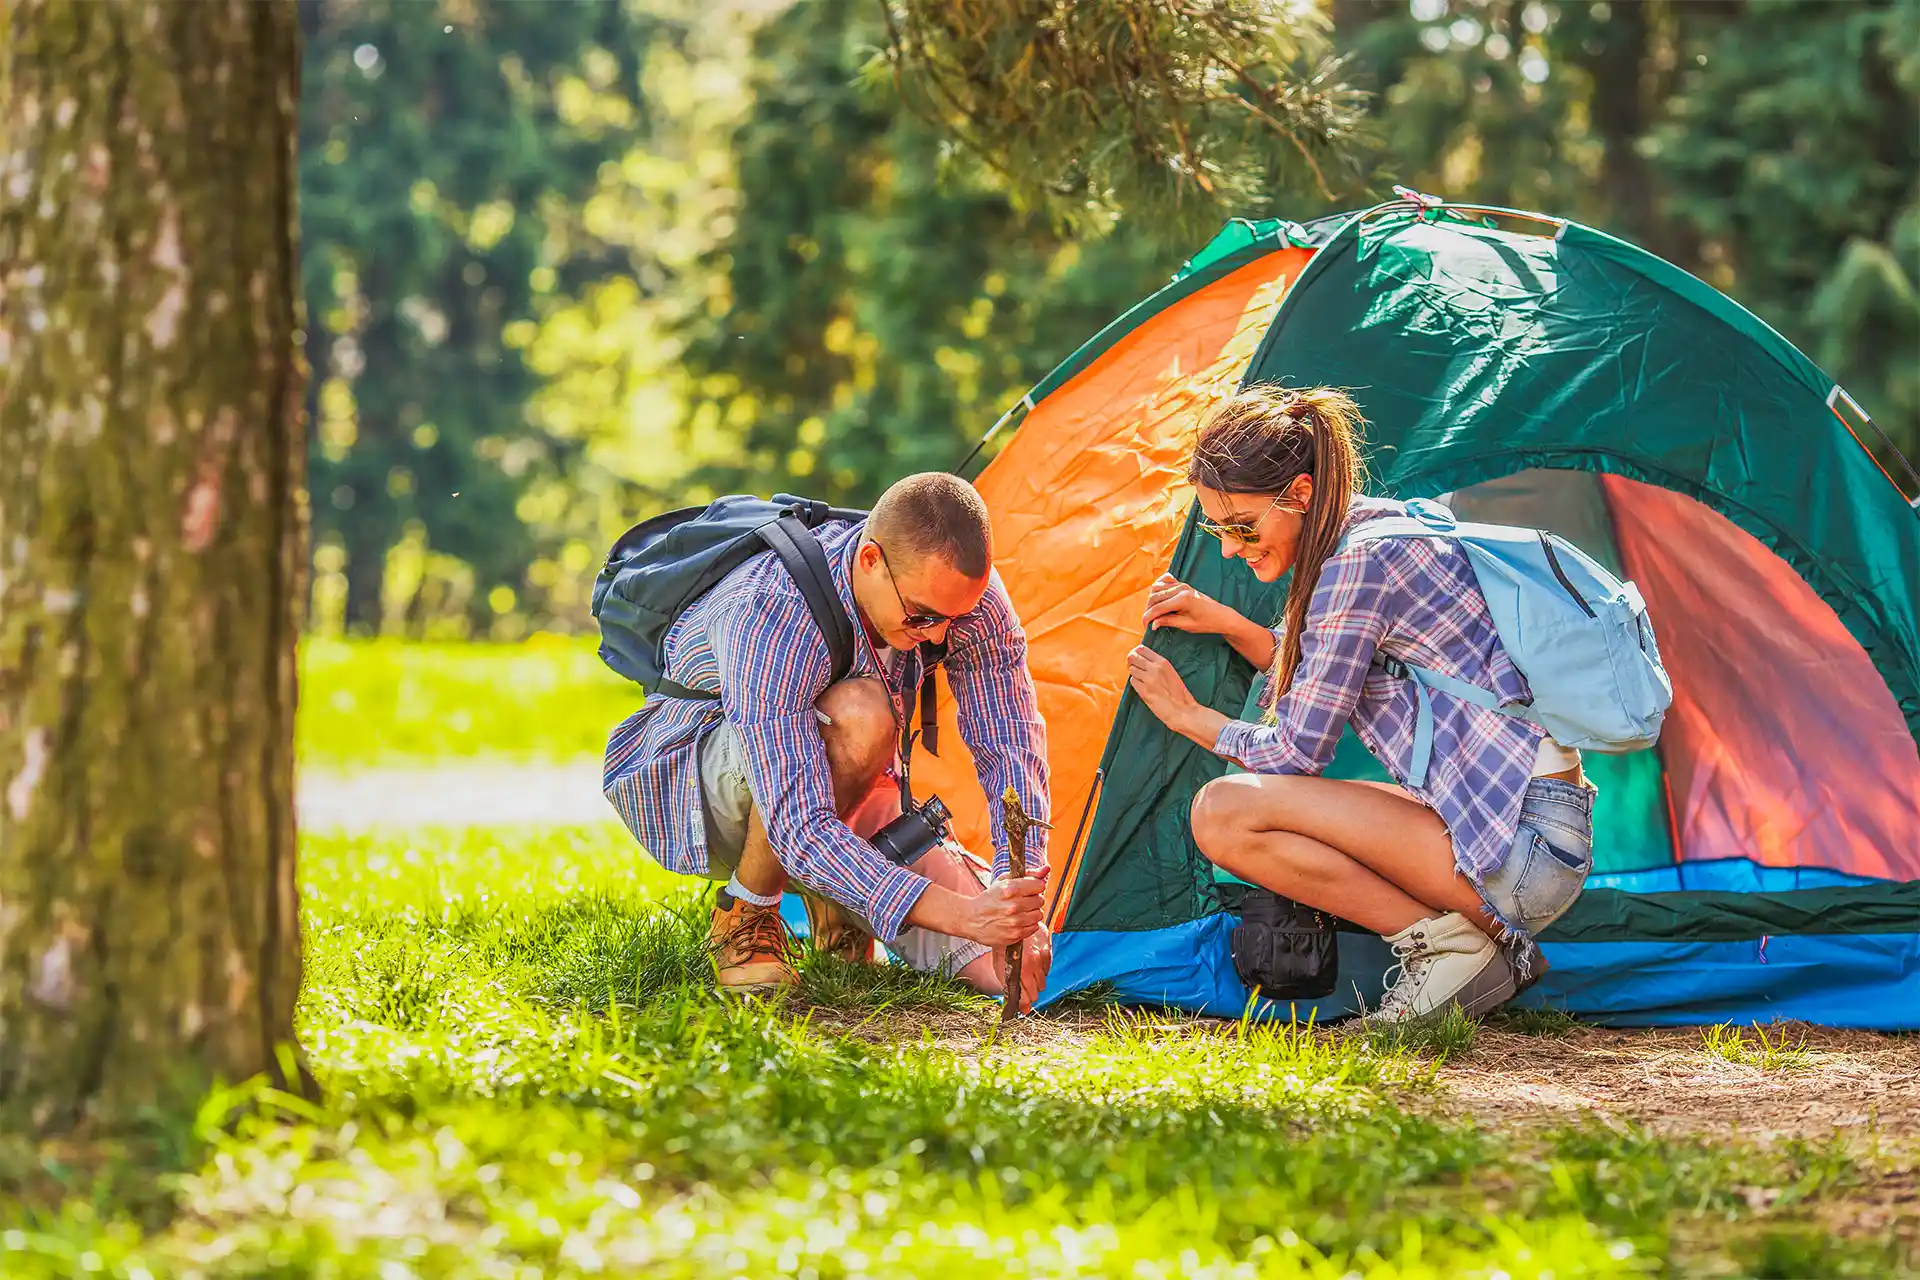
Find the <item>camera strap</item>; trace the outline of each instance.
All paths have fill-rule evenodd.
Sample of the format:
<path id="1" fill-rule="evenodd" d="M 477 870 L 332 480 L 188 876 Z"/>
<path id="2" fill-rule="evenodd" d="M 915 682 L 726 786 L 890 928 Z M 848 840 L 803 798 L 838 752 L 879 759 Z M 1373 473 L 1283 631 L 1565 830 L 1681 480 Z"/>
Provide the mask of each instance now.
<path id="1" fill-rule="evenodd" d="M 917 650 L 923 668 L 918 684 L 909 684 L 903 690 L 903 712 L 901 730 L 901 784 L 903 809 L 911 809 L 914 804 L 911 787 L 911 761 L 916 743 L 924 743 L 930 755 L 938 756 L 938 689 L 936 668 L 946 657 L 946 646 L 922 643 Z M 918 712 L 918 727 L 916 731 L 916 708 Z"/>

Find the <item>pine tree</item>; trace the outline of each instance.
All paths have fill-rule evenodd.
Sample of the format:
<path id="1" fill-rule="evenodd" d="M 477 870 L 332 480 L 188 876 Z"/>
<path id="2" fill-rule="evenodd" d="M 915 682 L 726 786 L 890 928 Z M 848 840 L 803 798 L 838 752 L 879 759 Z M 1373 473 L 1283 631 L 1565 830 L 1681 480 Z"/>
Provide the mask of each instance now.
<path id="1" fill-rule="evenodd" d="M 1165 279 L 1178 254 L 1123 231 L 1095 240 L 1062 235 L 1043 214 L 1019 211 L 1001 191 L 942 174 L 940 134 L 858 82 L 882 29 L 867 0 L 802 0 L 764 26 L 755 42 L 754 106 L 733 139 L 740 192 L 733 229 L 711 261 L 714 295 L 690 334 L 686 362 L 699 400 L 688 434 L 730 431 L 739 439 L 738 455 L 697 475 L 710 491 L 801 491 L 838 502 L 867 502 L 901 473 L 953 467 L 991 422 L 1078 343 Z"/>
<path id="2" fill-rule="evenodd" d="M 419 542 L 472 566 L 475 616 L 492 588 L 517 588 L 536 547 L 517 508 L 531 480 L 572 466 L 578 445 L 543 429 L 527 407 L 543 380 L 523 358 L 527 332 L 552 302 L 634 267 L 624 249 L 596 235 L 586 210 L 606 166 L 619 164 L 645 123 L 638 75 L 649 41 L 666 26 L 619 0 L 302 0 L 307 43 L 301 136 L 303 275 L 308 298 L 316 541 L 345 548 L 348 622 L 364 628 L 380 625 L 385 555 L 410 527 Z"/>

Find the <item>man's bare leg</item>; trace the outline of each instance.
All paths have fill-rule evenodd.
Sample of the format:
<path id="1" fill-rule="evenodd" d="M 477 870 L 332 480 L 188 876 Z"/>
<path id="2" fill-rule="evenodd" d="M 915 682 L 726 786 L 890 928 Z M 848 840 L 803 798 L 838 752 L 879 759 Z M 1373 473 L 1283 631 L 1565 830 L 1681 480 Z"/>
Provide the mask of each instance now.
<path id="1" fill-rule="evenodd" d="M 777 895 L 785 892 L 788 876 L 773 852 L 758 806 L 749 807 L 748 823 L 741 854 L 735 873 L 741 885 L 755 894 L 765 896 Z"/>
<path id="2" fill-rule="evenodd" d="M 820 730 L 832 777 L 836 810 L 843 820 L 853 818 L 871 799 L 879 799 L 877 788 L 895 758 L 898 731 L 891 699 L 880 680 L 857 676 L 831 686 L 815 703 L 823 719 Z M 874 939 L 851 911 L 814 893 L 802 892 L 815 947 L 855 963 L 872 963 Z M 899 813 L 899 803 L 896 791 L 886 821 Z"/>
<path id="3" fill-rule="evenodd" d="M 895 726 L 890 698 L 878 680 L 861 678 L 841 682 L 828 689 L 816 703 L 826 722 L 821 727 L 838 812 L 849 814 L 872 790 L 892 762 Z M 789 960 L 791 942 L 777 905 L 761 906 L 723 894 L 716 908 L 710 935 L 720 987 L 730 991 L 758 991 L 792 986 L 798 980 Z M 739 860 L 733 872 L 741 888 L 757 897 L 775 899 L 787 889 L 789 877 L 772 847 L 760 809 L 750 802 Z M 813 895 L 804 894 L 815 945 L 851 959 L 872 959 L 873 938 L 847 911 Z"/>

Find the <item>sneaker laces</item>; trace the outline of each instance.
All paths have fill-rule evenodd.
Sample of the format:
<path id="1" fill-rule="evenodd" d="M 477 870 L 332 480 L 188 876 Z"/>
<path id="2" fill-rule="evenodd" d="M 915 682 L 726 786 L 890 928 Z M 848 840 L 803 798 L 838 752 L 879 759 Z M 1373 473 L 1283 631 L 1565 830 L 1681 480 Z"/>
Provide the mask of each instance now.
<path id="1" fill-rule="evenodd" d="M 749 955 L 764 954 L 784 955 L 788 941 L 784 923 L 777 908 L 750 910 L 736 927 L 729 940 L 731 946 Z"/>
<path id="2" fill-rule="evenodd" d="M 1397 1015 L 1410 1008 L 1427 960 L 1431 958 L 1425 951 L 1426 939 L 1424 933 L 1417 933 L 1408 938 L 1389 943 L 1397 961 L 1387 970 L 1387 988 L 1376 1012 L 1381 1015 Z"/>

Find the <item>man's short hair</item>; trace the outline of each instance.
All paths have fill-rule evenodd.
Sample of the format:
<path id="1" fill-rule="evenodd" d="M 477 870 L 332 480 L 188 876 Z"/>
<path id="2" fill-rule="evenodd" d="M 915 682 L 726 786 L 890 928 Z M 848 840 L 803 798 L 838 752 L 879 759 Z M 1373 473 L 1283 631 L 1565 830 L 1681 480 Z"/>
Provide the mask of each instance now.
<path id="1" fill-rule="evenodd" d="M 945 472 L 912 474 L 888 487 L 871 511 L 867 533 L 897 562 L 935 554 L 968 579 L 985 578 L 992 566 L 992 552 L 989 514 L 982 498 L 969 482 Z"/>

